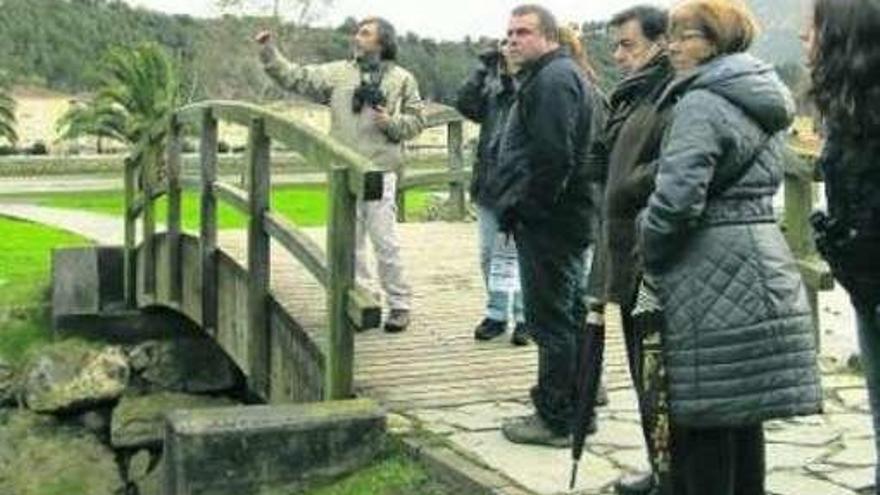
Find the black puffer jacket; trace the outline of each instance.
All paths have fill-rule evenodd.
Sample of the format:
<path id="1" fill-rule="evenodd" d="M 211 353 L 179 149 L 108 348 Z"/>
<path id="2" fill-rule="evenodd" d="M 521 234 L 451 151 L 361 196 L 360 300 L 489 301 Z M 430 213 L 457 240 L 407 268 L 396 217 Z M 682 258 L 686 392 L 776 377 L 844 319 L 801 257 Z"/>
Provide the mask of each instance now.
<path id="1" fill-rule="evenodd" d="M 804 287 L 798 268 L 775 220 L 772 199 L 783 178 L 783 138 L 780 132 L 792 122 L 794 108 L 790 94 L 771 67 L 744 53 L 719 58 L 698 68 L 691 76 L 673 83 L 660 105 L 677 103 L 661 152 L 655 190 L 639 223 L 639 234 L 648 274 L 656 281 L 667 324 L 663 339 L 673 421 L 693 426 L 734 426 L 755 424 L 769 419 L 820 412 L 821 394 L 813 325 Z M 721 191 L 717 185 L 733 183 Z"/>
<path id="2" fill-rule="evenodd" d="M 831 124 L 819 163 L 824 177 L 829 216 L 834 220 L 835 232 L 826 234 L 828 246 L 822 254 L 829 262 L 835 276 L 849 292 L 855 305 L 862 311 L 867 311 L 880 305 L 880 159 L 880 142 L 874 137 L 870 143 L 863 139 L 853 138 Z"/>
<path id="3" fill-rule="evenodd" d="M 591 193 L 587 158 L 593 110 L 592 102 L 596 100 L 593 89 L 581 74 L 575 63 L 563 48 L 546 55 L 517 74 L 519 88 L 500 143 L 499 166 L 490 180 L 492 201 L 504 228 L 508 229 L 518 222 L 531 229 L 544 229 L 574 248 L 583 249 L 592 239 L 590 224 L 595 201 Z"/>
<path id="4" fill-rule="evenodd" d="M 492 207 L 491 196 L 487 193 L 489 189 L 487 184 L 497 163 L 499 145 L 506 120 L 514 100 L 515 89 L 512 78 L 494 68 L 490 69 L 481 65 L 470 76 L 458 92 L 455 107 L 467 118 L 481 125 L 473 176 L 470 189 L 471 198 L 475 203 L 488 208 Z"/>

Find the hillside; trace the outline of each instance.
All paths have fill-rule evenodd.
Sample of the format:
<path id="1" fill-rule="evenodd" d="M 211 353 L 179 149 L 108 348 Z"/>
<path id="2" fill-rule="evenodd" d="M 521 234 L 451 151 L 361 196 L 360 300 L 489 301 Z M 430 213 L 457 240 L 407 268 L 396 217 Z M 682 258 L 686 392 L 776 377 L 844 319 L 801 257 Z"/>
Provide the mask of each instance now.
<path id="1" fill-rule="evenodd" d="M 811 3 L 806 0 L 748 0 L 761 24 L 762 33 L 755 46 L 754 52 L 766 60 L 778 65 L 803 61 L 803 51 L 799 35 L 808 16 L 808 8 Z"/>
<path id="2" fill-rule="evenodd" d="M 258 31 L 272 25 L 270 19 L 226 16 L 219 19 L 196 19 L 186 16 L 173 16 L 132 7 L 118 0 L 0 0 L 0 74 L 12 75 L 18 85 L 39 86 L 69 93 L 88 92 L 94 88 L 101 55 L 112 45 L 133 45 L 146 41 L 158 41 L 173 54 L 183 70 L 187 91 L 192 99 L 215 98 L 270 99 L 281 95 L 263 73 L 258 63 L 252 36 Z M 449 103 L 475 61 L 475 55 L 485 41 L 440 42 L 408 32 L 400 38 L 400 62 L 417 76 L 424 98 Z M 354 21 L 350 19 L 335 29 L 318 29 L 285 25 L 278 34 L 283 51 L 294 59 L 307 62 L 319 62 L 346 57 L 349 52 L 349 37 Z M 590 51 L 605 69 L 603 80 L 607 85 L 614 81 L 603 30 L 595 32 Z"/>

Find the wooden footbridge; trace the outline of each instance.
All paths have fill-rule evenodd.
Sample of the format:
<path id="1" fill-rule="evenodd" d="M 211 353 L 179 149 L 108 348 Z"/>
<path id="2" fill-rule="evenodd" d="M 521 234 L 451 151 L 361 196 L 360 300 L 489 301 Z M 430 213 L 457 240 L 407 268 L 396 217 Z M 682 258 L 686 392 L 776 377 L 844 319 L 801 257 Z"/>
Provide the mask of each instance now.
<path id="1" fill-rule="evenodd" d="M 354 243 L 357 200 L 377 200 L 382 192 L 380 170 L 355 152 L 307 126 L 252 105 L 235 102 L 204 102 L 179 109 L 169 123 L 145 139 L 125 163 L 124 282 L 126 303 L 130 308 L 165 307 L 182 313 L 211 335 L 242 369 L 252 390 L 268 402 L 305 402 L 367 395 L 394 409 L 430 408 L 503 400 L 526 400 L 537 371 L 535 347 L 515 348 L 505 340 L 475 343 L 471 331 L 482 315 L 484 296 L 477 260 L 476 227 L 459 221 L 399 225 L 406 276 L 414 287 L 413 325 L 402 335 L 373 330 L 380 325 L 381 308 L 369 289 L 357 285 L 354 274 Z M 330 200 L 327 229 L 300 229 L 272 209 L 270 164 L 274 141 L 326 169 Z M 786 229 L 815 303 L 815 291 L 830 288 L 831 278 L 811 248 L 806 218 L 814 199 L 814 178 L 807 160 L 792 160 L 786 175 Z M 449 108 L 431 115 L 428 125 L 448 128 L 449 170 L 403 178 L 400 201 L 408 188 L 449 185 L 452 210 L 461 218 L 465 213 L 465 184 L 470 175 L 463 165 L 461 117 Z M 219 120 L 249 127 L 246 188 L 219 181 L 217 173 L 218 124 Z M 611 317 L 605 381 L 610 389 L 629 384 L 617 317 Z M 199 232 L 184 232 L 181 225 L 181 199 L 184 188 L 200 191 L 201 217 Z M 217 203 L 224 202 L 248 216 L 247 230 L 217 230 Z M 198 174 L 183 173 L 181 156 L 186 130 L 200 135 Z M 169 205 L 164 229 L 158 232 L 155 203 L 164 194 Z"/>

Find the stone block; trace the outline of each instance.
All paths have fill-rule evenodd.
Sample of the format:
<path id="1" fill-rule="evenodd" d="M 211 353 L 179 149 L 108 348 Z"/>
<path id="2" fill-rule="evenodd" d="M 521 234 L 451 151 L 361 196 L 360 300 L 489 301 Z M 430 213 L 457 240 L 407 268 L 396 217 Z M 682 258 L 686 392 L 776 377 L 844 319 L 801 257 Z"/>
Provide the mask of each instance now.
<path id="1" fill-rule="evenodd" d="M 57 321 L 61 318 L 66 316 L 89 315 L 100 313 L 100 299 L 98 261 L 98 249 L 93 247 L 59 249 L 53 251 L 52 264 L 52 302 L 53 320 Z"/>
<path id="2" fill-rule="evenodd" d="M 386 422 L 385 413 L 373 402 L 366 399 L 279 406 L 256 406 L 173 412 L 166 417 L 165 450 L 165 495 L 242 495 L 255 494 L 266 489 L 319 479 L 335 477 L 357 469 L 371 462 L 384 446 Z"/>
<path id="3" fill-rule="evenodd" d="M 117 448 L 146 447 L 161 447 L 164 433 L 164 416 L 176 410 L 190 410 L 233 406 L 234 402 L 230 399 L 206 396 L 199 396 L 175 393 L 159 393 L 138 397 L 123 397 L 118 405 L 114 410 L 111 423 L 111 444 Z"/>

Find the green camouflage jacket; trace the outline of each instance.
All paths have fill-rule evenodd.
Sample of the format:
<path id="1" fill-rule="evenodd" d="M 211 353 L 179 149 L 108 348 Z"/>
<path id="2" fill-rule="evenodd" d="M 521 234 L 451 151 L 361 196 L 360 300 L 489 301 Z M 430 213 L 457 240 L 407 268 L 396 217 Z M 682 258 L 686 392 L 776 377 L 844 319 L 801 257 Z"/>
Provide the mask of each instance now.
<path id="1" fill-rule="evenodd" d="M 386 62 L 380 88 L 387 100 L 386 108 L 392 120 L 385 130 L 380 129 L 372 120 L 372 109 L 365 108 L 358 114 L 352 110 L 353 91 L 360 85 L 360 69 L 354 60 L 345 60 L 313 65 L 300 65 L 287 60 L 271 45 L 261 54 L 267 74 L 283 88 L 305 96 L 330 107 L 331 115 L 330 135 L 385 169 L 399 171 L 403 164 L 402 142 L 416 137 L 425 125 L 423 105 L 419 92 L 417 82 L 411 73 L 391 62 Z"/>

